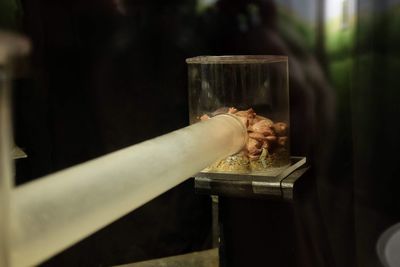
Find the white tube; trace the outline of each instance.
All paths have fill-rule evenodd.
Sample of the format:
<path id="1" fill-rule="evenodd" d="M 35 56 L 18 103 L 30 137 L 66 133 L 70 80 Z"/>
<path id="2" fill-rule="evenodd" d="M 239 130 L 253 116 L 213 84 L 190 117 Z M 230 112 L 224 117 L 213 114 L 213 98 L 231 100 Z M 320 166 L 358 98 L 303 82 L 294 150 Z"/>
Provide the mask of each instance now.
<path id="1" fill-rule="evenodd" d="M 31 266 L 37 264 L 68 247 L 187 179 L 215 161 L 237 152 L 242 148 L 246 141 L 247 135 L 244 125 L 235 117 L 228 115 L 221 115 L 204 122 L 198 123 L 171 133 L 107 155 L 48 176 L 17 188 L 14 192 L 12 198 L 12 224 L 11 228 L 12 240 L 11 246 L 12 250 L 11 255 L 12 266 Z"/>
<path id="2" fill-rule="evenodd" d="M 11 118 L 10 78 L 1 61 L 1 54 L 0 57 L 0 267 L 5 267 L 9 265 L 9 250 L 10 252 L 9 243 L 10 239 L 9 232 L 10 223 L 9 219 L 10 209 L 10 199 L 13 182 L 13 172 L 11 154 L 12 147 Z M 1 46 L 0 48 L 0 54 L 1 52 Z"/>
<path id="3" fill-rule="evenodd" d="M 29 52 L 30 46 L 29 41 L 23 37 L 8 33 L 0 32 L 0 267 L 6 267 L 10 265 L 10 201 L 13 184 L 13 175 L 14 171 L 13 167 L 12 154 L 13 141 L 12 128 L 11 88 L 12 62 L 16 57 L 25 55 Z"/>

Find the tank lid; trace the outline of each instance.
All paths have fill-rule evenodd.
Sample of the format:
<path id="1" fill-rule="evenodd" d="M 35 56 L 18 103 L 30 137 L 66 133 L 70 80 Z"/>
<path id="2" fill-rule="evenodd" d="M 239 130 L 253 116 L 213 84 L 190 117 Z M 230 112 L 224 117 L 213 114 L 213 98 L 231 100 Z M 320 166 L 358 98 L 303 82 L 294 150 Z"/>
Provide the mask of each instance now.
<path id="1" fill-rule="evenodd" d="M 239 64 L 260 63 L 268 63 L 283 62 L 287 62 L 288 58 L 287 56 L 279 55 L 225 55 L 223 56 L 199 56 L 186 59 L 186 63 L 191 64 Z"/>

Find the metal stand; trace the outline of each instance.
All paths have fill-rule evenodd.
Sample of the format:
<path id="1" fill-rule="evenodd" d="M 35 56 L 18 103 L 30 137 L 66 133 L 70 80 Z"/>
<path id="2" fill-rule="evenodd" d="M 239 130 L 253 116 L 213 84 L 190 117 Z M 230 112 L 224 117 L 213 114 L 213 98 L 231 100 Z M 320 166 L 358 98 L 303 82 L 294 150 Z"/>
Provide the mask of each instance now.
<path id="1" fill-rule="evenodd" d="M 195 177 L 195 185 L 196 193 L 224 196 L 245 197 L 255 197 L 293 200 L 293 189 L 297 181 L 303 174 L 307 170 L 305 157 L 291 157 L 291 164 L 286 167 L 278 169 L 268 176 L 262 175 L 245 175 L 221 173 L 200 172 Z"/>
<path id="2" fill-rule="evenodd" d="M 295 251 L 296 233 L 294 227 L 294 199 L 295 193 L 300 187 L 306 173 L 309 168 L 304 157 L 292 157 L 291 165 L 283 169 L 277 174 L 273 176 L 232 175 L 200 173 L 195 178 L 195 188 L 197 193 L 213 195 L 214 202 L 218 203 L 218 229 L 213 229 L 219 236 L 220 267 L 253 266 L 284 267 L 292 267 L 297 266 L 296 260 L 297 256 Z"/>

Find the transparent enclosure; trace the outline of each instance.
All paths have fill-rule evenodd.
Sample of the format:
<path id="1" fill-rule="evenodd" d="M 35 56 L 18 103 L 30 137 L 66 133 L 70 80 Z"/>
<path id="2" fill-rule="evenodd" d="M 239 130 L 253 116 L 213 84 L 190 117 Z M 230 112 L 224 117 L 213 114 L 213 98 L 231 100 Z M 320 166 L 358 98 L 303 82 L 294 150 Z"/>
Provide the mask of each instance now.
<path id="1" fill-rule="evenodd" d="M 286 56 L 201 56 L 187 59 L 189 82 L 189 101 L 190 123 L 195 123 L 217 115 L 227 113 L 236 116 L 246 125 L 248 132 L 248 140 L 245 148 L 237 154 L 216 162 L 203 171 L 208 172 L 267 175 L 278 168 L 286 167 L 290 162 L 289 115 L 288 68 L 288 60 Z"/>

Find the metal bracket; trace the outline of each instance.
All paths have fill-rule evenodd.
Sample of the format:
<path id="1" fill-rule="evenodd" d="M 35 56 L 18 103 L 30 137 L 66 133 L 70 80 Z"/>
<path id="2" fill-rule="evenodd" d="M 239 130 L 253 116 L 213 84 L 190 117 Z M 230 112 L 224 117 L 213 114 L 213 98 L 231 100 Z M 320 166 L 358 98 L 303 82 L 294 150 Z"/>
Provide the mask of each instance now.
<path id="1" fill-rule="evenodd" d="M 14 160 L 18 159 L 27 158 L 27 154 L 20 148 L 21 147 L 15 146 L 12 151 L 12 157 Z"/>
<path id="2" fill-rule="evenodd" d="M 245 197 L 262 197 L 292 200 L 293 196 L 294 185 L 299 178 L 308 170 L 305 157 L 291 157 L 291 164 L 284 168 L 280 168 L 274 175 L 266 176 L 261 175 L 245 174 L 214 173 L 206 172 L 200 172 L 195 177 L 195 187 L 196 193 L 204 194 Z"/>

